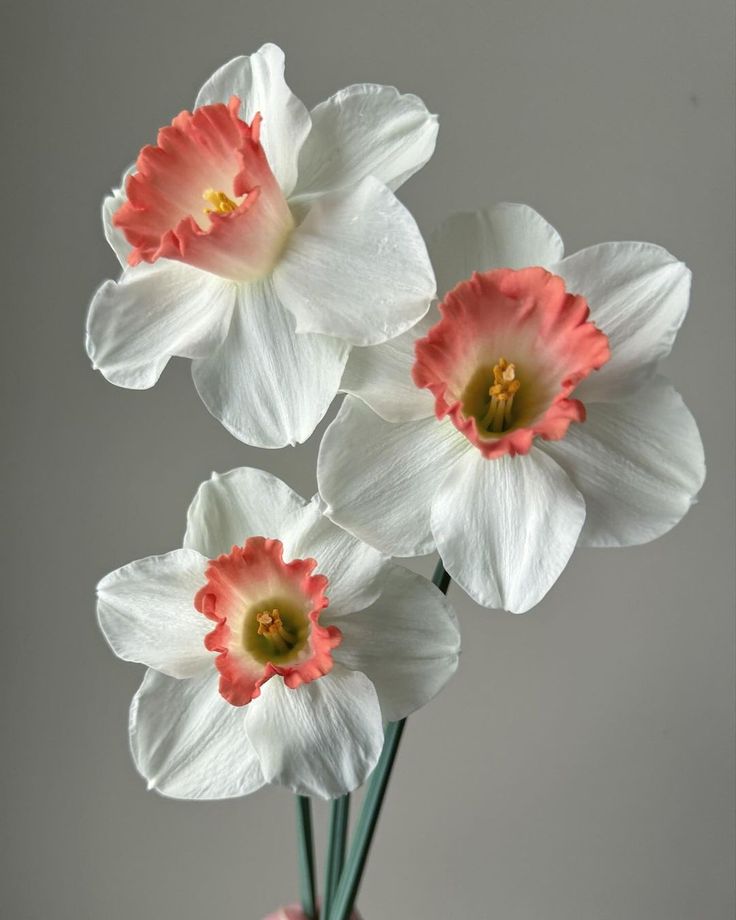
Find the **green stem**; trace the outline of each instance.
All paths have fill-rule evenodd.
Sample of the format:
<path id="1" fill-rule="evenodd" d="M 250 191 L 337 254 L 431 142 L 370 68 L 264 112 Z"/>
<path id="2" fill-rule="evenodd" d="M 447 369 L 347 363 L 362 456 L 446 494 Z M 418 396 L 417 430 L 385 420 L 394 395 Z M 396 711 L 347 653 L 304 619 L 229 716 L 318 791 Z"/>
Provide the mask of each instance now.
<path id="1" fill-rule="evenodd" d="M 445 569 L 441 560 L 436 565 L 432 578 L 432 582 L 442 593 L 446 595 L 452 580 L 450 575 Z"/>
<path id="2" fill-rule="evenodd" d="M 347 841 L 350 801 L 349 794 L 333 801 L 331 811 L 328 842 L 328 850 L 323 900 L 323 917 L 328 918 L 343 867 Z"/>
<path id="3" fill-rule="evenodd" d="M 386 727 L 384 746 L 377 765 L 369 781 L 345 868 L 334 896 L 331 912 L 325 915 L 326 920 L 348 920 L 353 909 L 390 777 L 406 720 L 390 723 Z M 437 564 L 432 579 L 433 583 L 446 595 L 451 579 L 440 560 Z"/>
<path id="4" fill-rule="evenodd" d="M 315 887 L 314 854 L 311 809 L 311 800 L 304 796 L 297 796 L 297 827 L 300 888 L 300 896 L 302 908 L 307 920 L 317 920 L 316 892 Z"/>

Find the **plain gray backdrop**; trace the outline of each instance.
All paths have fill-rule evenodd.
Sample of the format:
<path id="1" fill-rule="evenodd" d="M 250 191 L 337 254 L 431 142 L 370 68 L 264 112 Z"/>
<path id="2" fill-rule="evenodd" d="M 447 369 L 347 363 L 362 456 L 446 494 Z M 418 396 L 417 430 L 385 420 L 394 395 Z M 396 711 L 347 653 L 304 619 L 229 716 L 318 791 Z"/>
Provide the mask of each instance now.
<path id="1" fill-rule="evenodd" d="M 438 700 L 410 720 L 360 900 L 366 920 L 730 920 L 733 915 L 734 798 L 733 445 L 734 349 L 733 256 L 733 13 L 731 0 L 432 0 L 337 0 L 309 3 L 194 0 L 11 2 L 2 5 L 3 170 L 2 219 L 4 517 L 2 671 L 3 876 L 0 915 L 11 920 L 186 920 L 223 916 L 253 920 L 297 893 L 292 798 L 276 788 L 242 800 L 210 804 L 177 803 L 147 792 L 127 753 L 126 711 L 142 670 L 114 659 L 94 624 L 93 587 L 101 575 L 129 560 L 179 547 L 188 500 L 209 472 L 246 464 L 269 468 L 305 495 L 312 494 L 319 433 L 298 449 L 270 452 L 242 446 L 209 416 L 193 390 L 186 361 L 174 361 L 148 393 L 117 390 L 90 369 L 81 343 L 84 312 L 95 286 L 118 270 L 98 220 L 102 197 L 159 127 L 192 103 L 198 86 L 222 63 L 271 39 L 285 47 L 289 84 L 310 106 L 351 82 L 375 81 L 418 93 L 441 118 L 436 156 L 400 193 L 426 234 L 450 212 L 508 200 L 531 203 L 559 228 L 570 251 L 595 242 L 637 238 L 659 242 L 690 264 L 695 276 L 691 311 L 666 368 L 701 425 L 710 473 L 699 502 L 675 531 L 647 547 L 579 552 L 547 598 L 525 617 L 479 609 L 453 587 L 466 649 L 458 675 Z M 321 840 L 326 811 L 316 809 Z M 412 564 L 429 573 L 429 558 Z"/>

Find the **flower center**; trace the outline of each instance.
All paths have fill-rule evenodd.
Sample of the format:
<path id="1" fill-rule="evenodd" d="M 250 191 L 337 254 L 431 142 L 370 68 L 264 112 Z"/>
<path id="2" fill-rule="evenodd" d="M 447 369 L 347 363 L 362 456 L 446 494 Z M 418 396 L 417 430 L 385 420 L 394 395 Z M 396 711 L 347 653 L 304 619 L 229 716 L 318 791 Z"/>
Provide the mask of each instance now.
<path id="1" fill-rule="evenodd" d="M 257 615 L 256 618 L 259 625 L 257 631 L 259 636 L 270 636 L 277 633 L 285 642 L 290 636 L 284 629 L 278 608 L 275 608 L 271 611 L 264 611 Z"/>
<path id="2" fill-rule="evenodd" d="M 512 426 L 512 409 L 515 395 L 521 387 L 521 383 L 516 376 L 516 365 L 501 357 L 493 368 L 493 382 L 489 389 L 490 401 L 482 424 L 489 432 L 500 433 Z"/>
<path id="3" fill-rule="evenodd" d="M 297 604 L 285 597 L 268 599 L 246 609 L 243 623 L 242 640 L 244 650 L 258 661 L 265 664 L 269 662 L 282 665 L 297 659 L 304 648 L 309 636 L 310 626 L 307 611 L 304 606 Z"/>
<path id="4" fill-rule="evenodd" d="M 501 269 L 475 274 L 448 293 L 440 305 L 441 318 L 415 346 L 416 359 L 412 372 L 414 382 L 434 394 L 436 415 L 440 419 L 447 417 L 488 458 L 529 453 L 535 438 L 558 439 L 564 437 L 571 423 L 585 420 L 584 404 L 571 396 L 577 385 L 611 357 L 607 338 L 589 319 L 589 309 L 584 297 L 568 292 L 563 279 L 538 266 L 521 269 Z M 494 366 L 490 356 L 501 355 Z"/>
<path id="5" fill-rule="evenodd" d="M 320 624 L 320 613 L 329 604 L 325 592 L 328 578 L 314 572 L 317 565 L 315 559 L 295 559 L 288 562 L 283 559 L 283 547 L 279 540 L 251 536 L 244 543 L 210 561 L 206 570 L 206 582 L 195 595 L 194 607 L 215 623 L 215 627 L 205 638 L 205 648 L 218 654 L 214 664 L 220 673 L 220 693 L 230 703 L 237 706 L 245 705 L 259 695 L 261 685 L 277 674 L 291 690 L 323 676 L 332 669 L 332 650 L 340 644 L 342 636 L 338 627 Z"/>
<path id="6" fill-rule="evenodd" d="M 228 197 L 226 193 L 222 191 L 218 191 L 213 188 L 207 188 L 201 197 L 211 205 L 211 207 L 203 209 L 203 213 L 207 215 L 215 213 L 222 214 L 230 213 L 236 210 L 238 206 L 233 200 Z"/>
<path id="7" fill-rule="evenodd" d="M 129 264 L 152 263 L 161 258 L 174 259 L 234 281 L 254 282 L 269 275 L 277 263 L 296 224 L 260 140 L 262 115 L 256 112 L 250 125 L 239 117 L 240 100 L 234 95 L 227 104 L 204 105 L 191 113 L 183 112 L 159 132 L 156 145 L 143 147 L 136 161 L 136 172 L 126 180 L 126 200 L 113 216 L 113 224 L 121 230 L 132 247 L 128 257 Z"/>

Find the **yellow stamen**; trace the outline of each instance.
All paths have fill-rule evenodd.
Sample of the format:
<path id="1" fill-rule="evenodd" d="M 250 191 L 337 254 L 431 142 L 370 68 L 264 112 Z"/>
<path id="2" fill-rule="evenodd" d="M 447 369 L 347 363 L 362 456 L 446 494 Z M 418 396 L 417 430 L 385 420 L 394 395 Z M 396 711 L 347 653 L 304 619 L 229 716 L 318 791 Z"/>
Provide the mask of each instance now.
<path id="1" fill-rule="evenodd" d="M 271 611 L 265 610 L 255 616 L 258 623 L 258 635 L 266 637 L 274 646 L 277 650 L 282 652 L 287 650 L 293 646 L 294 642 L 294 637 L 284 626 L 278 609 L 274 607 Z"/>
<path id="2" fill-rule="evenodd" d="M 511 425 L 511 413 L 514 397 L 520 388 L 522 383 L 516 378 L 516 365 L 501 357 L 493 368 L 493 382 L 489 389 L 490 403 L 482 424 L 489 432 L 500 433 Z"/>
<path id="3" fill-rule="evenodd" d="M 214 188 L 207 188 L 201 197 L 213 207 L 202 209 L 205 214 L 217 213 L 222 214 L 227 214 L 237 209 L 238 205 L 223 192 L 215 190 Z"/>

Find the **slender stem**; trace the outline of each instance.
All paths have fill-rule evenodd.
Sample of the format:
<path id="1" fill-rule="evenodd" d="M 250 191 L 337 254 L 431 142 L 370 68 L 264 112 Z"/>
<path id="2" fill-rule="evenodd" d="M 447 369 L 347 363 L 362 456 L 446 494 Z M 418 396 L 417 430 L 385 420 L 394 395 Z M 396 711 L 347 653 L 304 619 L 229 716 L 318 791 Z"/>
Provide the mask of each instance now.
<path id="1" fill-rule="evenodd" d="M 333 801 L 331 811 L 328 842 L 328 850 L 323 900 L 323 917 L 328 917 L 343 867 L 347 841 L 350 801 L 349 794 Z"/>
<path id="2" fill-rule="evenodd" d="M 432 578 L 432 582 L 443 594 L 447 594 L 451 581 L 451 577 L 445 569 L 441 560 L 436 565 Z"/>
<path id="3" fill-rule="evenodd" d="M 300 896 L 302 908 L 307 920 L 317 920 L 313 839 L 311 809 L 311 800 L 304 796 L 297 796 L 297 827 L 300 887 Z"/>
<path id="4" fill-rule="evenodd" d="M 406 723 L 406 719 L 397 722 L 389 723 L 386 729 L 383 749 L 376 767 L 369 781 L 358 822 L 354 834 L 347 863 L 334 896 L 331 912 L 325 915 L 326 920 L 348 920 L 353 908 L 363 873 L 403 731 Z M 451 579 L 440 560 L 437 564 L 432 579 L 433 583 L 446 595 Z"/>
<path id="5" fill-rule="evenodd" d="M 406 720 L 387 724 L 384 746 L 376 768 L 368 784 L 359 820 L 355 830 L 346 867 L 335 895 L 331 914 L 328 915 L 328 920 L 347 920 L 351 913 L 365 866 L 394 761 Z"/>

